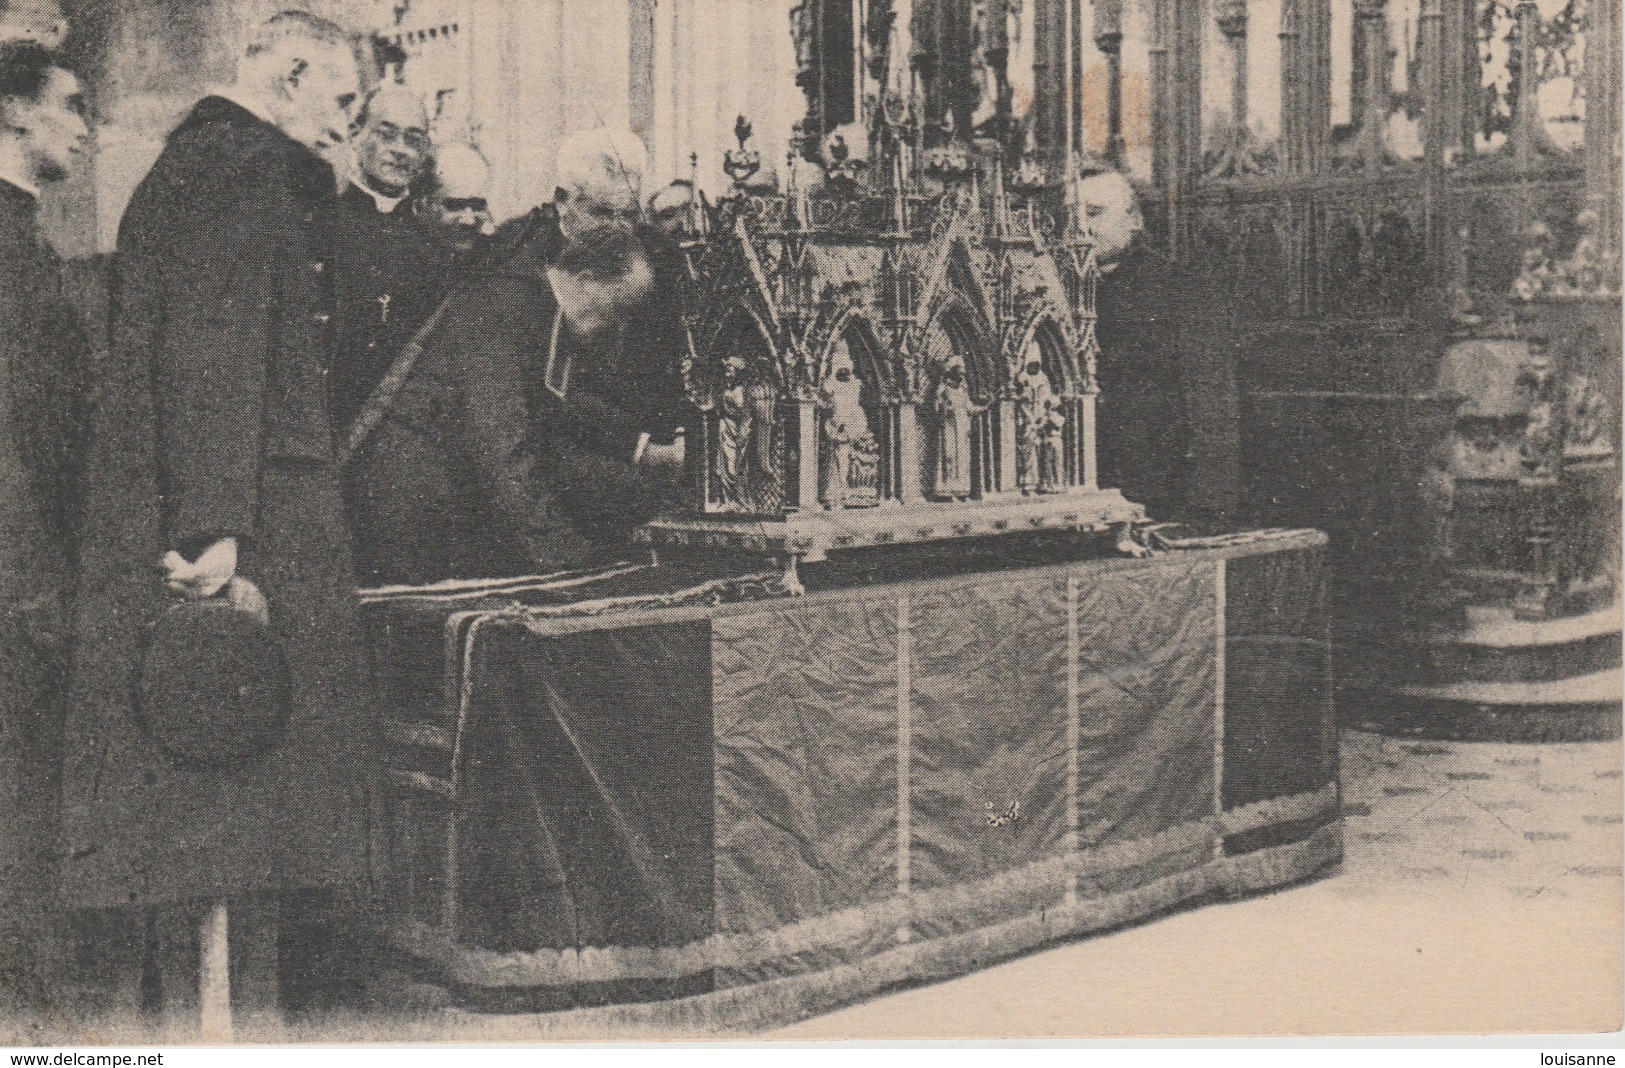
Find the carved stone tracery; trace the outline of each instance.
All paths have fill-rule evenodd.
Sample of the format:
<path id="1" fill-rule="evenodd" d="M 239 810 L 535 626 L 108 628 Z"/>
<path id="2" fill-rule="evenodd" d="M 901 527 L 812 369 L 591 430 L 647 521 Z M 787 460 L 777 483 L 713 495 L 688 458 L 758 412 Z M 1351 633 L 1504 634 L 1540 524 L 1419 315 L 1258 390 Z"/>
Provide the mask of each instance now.
<path id="1" fill-rule="evenodd" d="M 882 135 L 865 152 L 870 164 L 835 181 L 844 160 L 827 157 L 824 185 L 814 193 L 794 166 L 780 194 L 736 190 L 705 209 L 685 241 L 695 295 L 689 313 L 688 393 L 701 418 L 689 453 L 697 488 L 694 517 L 653 524 L 646 536 L 659 543 L 692 544 L 693 537 L 808 556 L 847 546 L 854 521 L 879 542 L 1001 532 L 1019 517 L 1021 528 L 1098 528 L 1143 517 L 1139 507 L 1094 484 L 1095 286 L 1100 270 L 1073 204 L 1045 188 L 1023 195 L 1006 189 L 999 158 L 965 148 L 952 169 L 917 157 L 912 171 L 896 155 L 904 139 Z M 731 170 L 746 170 L 755 154 L 742 143 L 725 156 Z"/>

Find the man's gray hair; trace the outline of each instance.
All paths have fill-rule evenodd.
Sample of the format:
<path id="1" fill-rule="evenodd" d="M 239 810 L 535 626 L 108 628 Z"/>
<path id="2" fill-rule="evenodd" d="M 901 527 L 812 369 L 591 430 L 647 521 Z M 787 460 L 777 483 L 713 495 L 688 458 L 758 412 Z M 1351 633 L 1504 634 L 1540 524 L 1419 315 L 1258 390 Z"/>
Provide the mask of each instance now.
<path id="1" fill-rule="evenodd" d="M 255 29 L 246 43 L 244 55 L 251 58 L 276 51 L 287 42 L 306 42 L 347 47 L 354 51 L 357 36 L 335 22 L 301 10 L 287 10 L 272 16 Z"/>
<path id="2" fill-rule="evenodd" d="M 643 178 L 648 168 L 648 154 L 643 142 L 636 134 L 624 129 L 599 128 L 571 134 L 558 147 L 554 184 L 571 196 L 585 189 L 599 198 L 611 193 L 616 199 L 629 195 L 635 206 L 639 201 Z"/>
<path id="3" fill-rule="evenodd" d="M 380 83 L 364 94 L 352 121 L 352 126 L 359 130 L 366 126 L 375 102 L 387 96 L 397 96 L 406 98 L 423 109 L 425 120 L 430 120 L 428 105 L 421 94 L 417 93 L 400 83 L 386 80 Z"/>

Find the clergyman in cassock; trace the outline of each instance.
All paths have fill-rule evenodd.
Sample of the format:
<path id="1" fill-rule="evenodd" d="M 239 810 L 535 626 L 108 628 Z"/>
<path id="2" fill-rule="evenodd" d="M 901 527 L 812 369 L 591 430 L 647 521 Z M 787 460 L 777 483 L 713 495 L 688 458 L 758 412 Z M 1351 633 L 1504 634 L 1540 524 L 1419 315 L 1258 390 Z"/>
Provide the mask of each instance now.
<path id="1" fill-rule="evenodd" d="M 598 130 L 572 136 L 560 147 L 556 201 L 508 229 L 509 247 L 496 249 L 455 291 L 391 403 L 379 409 L 348 470 L 358 514 L 357 541 L 370 582 L 417 582 L 558 572 L 624 557 L 631 533 L 672 499 L 681 456 L 670 397 L 679 355 L 626 344 L 624 324 L 646 322 L 657 310 L 654 268 L 637 230 L 644 148 L 632 133 Z"/>
<path id="2" fill-rule="evenodd" d="M 360 108 L 351 145 L 356 166 L 340 200 L 332 270 L 335 298 L 336 354 L 329 385 L 334 424 L 341 432 L 351 423 L 395 357 L 433 311 L 444 287 L 449 256 L 431 226 L 412 212 L 411 196 L 428 168 L 430 149 L 428 114 L 423 100 L 402 86 L 390 84 L 375 91 Z"/>
<path id="3" fill-rule="evenodd" d="M 77 78 L 38 43 L 0 43 L 0 815 L 0 1004 L 37 1004 L 44 991 L 43 907 L 53 892 L 48 879 L 60 745 L 62 689 L 67 665 L 89 353 L 81 322 L 62 292 L 61 262 L 40 233 L 37 216 L 40 186 L 64 178 L 88 135 Z"/>
<path id="4" fill-rule="evenodd" d="M 161 155 L 134 194 L 121 223 L 114 335 L 96 412 L 82 553 L 83 580 L 64 778 L 64 897 L 86 909 L 150 907 L 162 930 L 181 932 L 229 902 L 234 975 L 262 984 L 240 992 L 263 1006 L 276 977 L 276 947 L 265 934 L 289 895 L 362 891 L 369 881 L 365 758 L 369 706 L 346 523 L 325 390 L 333 352 L 329 260 L 337 182 L 323 153 L 344 140 L 359 87 L 356 42 L 336 25 L 305 14 L 285 12 L 255 30 L 240 60 L 235 87 L 202 100 L 171 134 Z M 245 654 L 239 667 L 266 671 L 215 707 L 184 697 L 223 680 L 218 662 L 187 662 L 186 649 L 254 647 L 255 637 L 279 652 L 287 668 L 281 677 Z M 197 997 L 196 939 L 162 978 L 166 1004 Z M 178 618 L 192 645 L 170 640 L 168 660 L 153 657 L 157 635 Z"/>

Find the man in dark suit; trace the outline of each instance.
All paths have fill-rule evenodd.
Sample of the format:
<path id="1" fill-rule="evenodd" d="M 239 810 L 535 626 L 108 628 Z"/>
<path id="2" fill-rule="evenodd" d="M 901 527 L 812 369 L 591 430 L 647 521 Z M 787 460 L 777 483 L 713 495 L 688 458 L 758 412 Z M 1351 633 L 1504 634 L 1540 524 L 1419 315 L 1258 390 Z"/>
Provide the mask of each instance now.
<path id="1" fill-rule="evenodd" d="M 326 392 L 333 351 L 329 240 L 338 185 L 324 154 L 344 140 L 359 87 L 355 42 L 336 25 L 300 12 L 271 18 L 251 36 L 232 91 L 202 100 L 174 132 L 122 218 L 113 341 L 96 410 L 82 558 L 83 579 L 65 766 L 63 895 L 78 908 L 157 906 L 179 932 L 211 903 L 231 901 L 233 951 L 276 955 L 262 933 L 275 922 L 275 902 L 297 892 L 356 892 L 368 884 L 366 742 L 369 704 L 353 589 L 352 565 Z M 137 701 L 145 632 L 173 599 L 218 599 L 266 622 L 290 669 L 286 722 L 258 751 L 227 765 L 201 764 L 166 745 Z M 172 1004 L 196 997 L 195 957 L 181 950 L 163 995 Z M 232 971 L 261 985 L 253 1000 L 273 1004 L 276 967 L 263 956 L 258 965 Z"/>
<path id="2" fill-rule="evenodd" d="M 336 360 L 329 383 L 334 427 L 342 433 L 350 424 L 402 348 L 433 311 L 442 295 L 450 256 L 430 224 L 411 213 L 411 198 L 427 167 L 430 148 L 428 116 L 422 100 L 400 85 L 388 85 L 374 92 L 361 107 L 352 144 L 356 166 L 340 199 L 334 250 Z"/>
<path id="3" fill-rule="evenodd" d="M 551 572 L 624 557 L 630 533 L 674 500 L 682 448 L 673 440 L 677 351 L 651 352 L 629 346 L 629 324 L 644 322 L 664 306 L 656 297 L 654 265 L 636 233 L 642 146 L 631 134 L 592 131 L 565 142 L 556 202 L 508 231 L 509 248 L 500 247 L 459 288 L 408 380 L 350 464 L 364 577 L 375 582 L 413 582 Z M 513 247 L 513 229 L 527 230 Z"/>
<path id="4" fill-rule="evenodd" d="M 61 262 L 39 232 L 36 212 L 40 186 L 64 178 L 88 135 L 77 78 L 37 43 L 0 43 L 0 814 L 0 1004 L 28 1003 L 42 993 L 38 935 L 43 927 L 42 912 L 51 890 L 47 878 L 60 746 L 62 682 L 67 662 L 72 574 L 76 548 L 88 347 L 79 317 L 62 295 Z"/>

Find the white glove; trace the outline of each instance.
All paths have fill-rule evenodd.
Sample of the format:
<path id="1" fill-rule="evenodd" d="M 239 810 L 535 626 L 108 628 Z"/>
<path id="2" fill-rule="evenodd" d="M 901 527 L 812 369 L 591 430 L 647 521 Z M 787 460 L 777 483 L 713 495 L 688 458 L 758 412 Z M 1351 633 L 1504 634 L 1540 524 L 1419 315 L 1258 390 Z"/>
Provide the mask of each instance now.
<path id="1" fill-rule="evenodd" d="M 237 564 L 237 544 L 235 538 L 228 537 L 212 544 L 200 555 L 196 562 L 190 562 L 173 549 L 163 557 L 162 564 L 166 571 L 165 584 L 170 591 L 194 600 L 215 596 L 235 575 Z"/>

